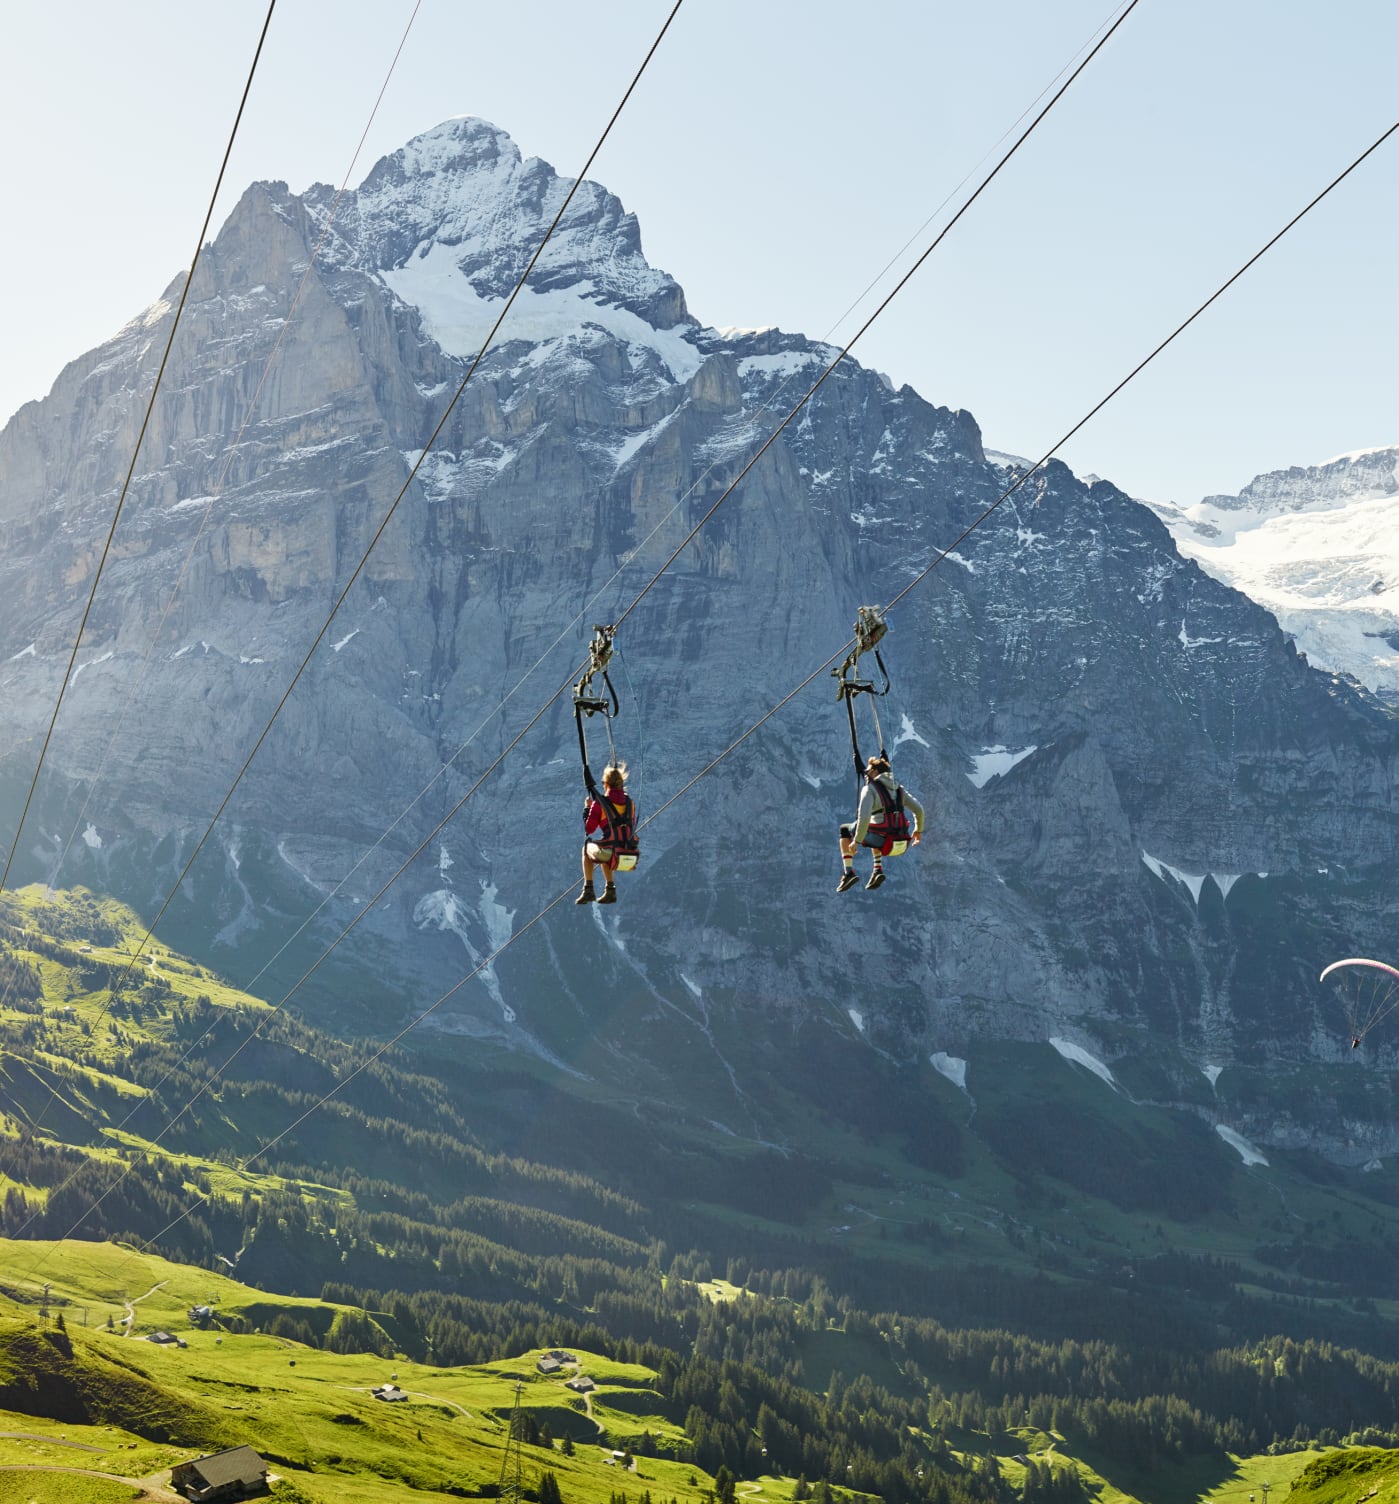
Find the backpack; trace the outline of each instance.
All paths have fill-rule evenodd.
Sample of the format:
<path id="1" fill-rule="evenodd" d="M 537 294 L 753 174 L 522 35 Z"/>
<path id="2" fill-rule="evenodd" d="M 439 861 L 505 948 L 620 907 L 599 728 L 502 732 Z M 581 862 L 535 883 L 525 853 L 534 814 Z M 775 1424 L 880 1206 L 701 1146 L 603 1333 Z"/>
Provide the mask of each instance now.
<path id="1" fill-rule="evenodd" d="M 635 809 L 633 800 L 627 795 L 624 805 L 619 809 L 604 789 L 597 802 L 603 814 L 604 830 L 599 833 L 598 845 L 609 848 L 613 854 L 613 868 L 618 871 L 634 871 L 639 859 L 639 848 L 635 832 Z"/>
<path id="2" fill-rule="evenodd" d="M 892 800 L 881 781 L 874 779 L 872 785 L 882 809 L 882 821 L 879 827 L 870 829 L 869 835 L 883 835 L 883 843 L 879 848 L 881 856 L 902 855 L 907 851 L 912 838 L 912 826 L 908 815 L 904 808 L 902 786 L 896 786 L 896 792 Z M 867 836 L 866 844 L 876 845 L 870 841 Z"/>

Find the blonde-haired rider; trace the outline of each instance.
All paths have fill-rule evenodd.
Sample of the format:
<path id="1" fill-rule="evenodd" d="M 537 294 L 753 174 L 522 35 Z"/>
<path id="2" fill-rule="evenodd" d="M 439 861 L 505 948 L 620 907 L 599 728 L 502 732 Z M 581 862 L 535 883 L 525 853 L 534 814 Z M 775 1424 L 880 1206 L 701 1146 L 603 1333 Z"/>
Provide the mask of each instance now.
<path id="1" fill-rule="evenodd" d="M 619 821 L 626 819 L 629 826 L 634 820 L 634 809 L 625 788 L 627 769 L 625 764 L 619 763 L 604 768 L 601 793 L 611 809 L 604 808 L 602 800 L 589 795 L 585 812 L 585 841 L 582 853 L 583 887 L 575 903 L 580 905 L 592 903 L 610 904 L 617 902 L 613 876 L 617 868 L 617 853 L 613 848 Z M 605 879 L 604 892 L 600 898 L 595 895 L 593 880 L 595 866 L 602 867 Z"/>

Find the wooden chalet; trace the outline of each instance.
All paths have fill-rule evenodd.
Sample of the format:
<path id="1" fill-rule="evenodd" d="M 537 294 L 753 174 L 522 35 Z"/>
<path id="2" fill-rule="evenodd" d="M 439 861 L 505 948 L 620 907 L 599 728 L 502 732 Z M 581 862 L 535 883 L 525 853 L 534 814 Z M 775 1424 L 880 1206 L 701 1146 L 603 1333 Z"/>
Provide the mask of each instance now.
<path id="1" fill-rule="evenodd" d="M 197 1504 L 211 1504 L 215 1501 L 243 1499 L 266 1493 L 268 1465 L 251 1446 L 242 1445 L 177 1465 L 172 1469 L 171 1486 Z"/>

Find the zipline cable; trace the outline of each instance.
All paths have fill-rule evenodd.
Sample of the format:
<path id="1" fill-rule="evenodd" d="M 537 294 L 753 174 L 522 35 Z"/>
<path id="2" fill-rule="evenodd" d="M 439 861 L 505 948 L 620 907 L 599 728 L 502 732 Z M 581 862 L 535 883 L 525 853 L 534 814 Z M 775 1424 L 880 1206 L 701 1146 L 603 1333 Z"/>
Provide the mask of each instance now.
<path id="1" fill-rule="evenodd" d="M 883 312 L 902 289 L 919 269 L 976 200 L 995 178 L 1028 138 L 1082 72 L 1104 46 L 1117 29 L 1136 6 L 1139 0 L 1129 0 L 1116 19 L 1104 34 L 1094 45 L 1052 97 L 1035 116 L 1028 126 L 1020 134 L 1012 145 L 1000 158 L 993 169 L 986 175 L 973 193 L 943 228 L 913 265 L 884 299 L 845 346 L 826 368 L 818 379 L 799 401 L 774 432 L 752 457 L 736 477 L 709 508 L 680 544 L 669 556 L 648 582 L 617 619 L 618 624 L 629 615 L 663 575 L 668 571 L 670 567 L 688 545 L 698 534 L 707 522 L 728 498 L 743 480 L 762 456 L 781 434 L 795 419 L 825 381 L 836 368 L 846 357 L 856 342 L 868 329 Z M 563 686 L 550 698 L 531 721 L 510 745 L 506 752 L 502 752 L 469 789 L 467 793 L 434 828 L 409 857 L 398 869 L 374 898 L 367 904 L 363 906 L 359 912 L 342 931 L 311 967 L 293 986 L 293 987 L 272 1010 L 263 1022 L 269 1021 L 289 999 L 293 992 L 297 990 L 323 962 L 338 945 L 373 907 L 387 890 L 407 868 L 411 863 L 436 836 L 454 816 L 491 773 L 502 763 L 507 752 L 512 749 L 529 729 L 538 722 L 563 692 Z M 189 860 L 162 908 L 148 929 L 146 935 L 127 969 L 129 971 L 131 966 L 140 953 L 171 901 L 198 853 L 198 846 Z M 220 1078 L 222 1073 L 245 1045 L 252 1040 L 244 1041 L 224 1065 L 195 1095 L 176 1118 L 166 1125 L 172 1127 L 174 1123 L 193 1103 L 200 1096 Z M 201 846 L 222 812 L 234 790 L 230 789 L 229 793 L 224 800 L 200 843 Z M 236 788 L 257 750 L 255 745 L 232 787 Z M 125 1177 L 126 1170 L 107 1191 L 103 1193 L 103 1199 L 115 1189 Z M 282 702 L 284 704 L 297 680 L 293 679 Z M 652 49 L 653 53 L 664 33 L 664 27 Z M 434 441 L 446 418 L 446 414 L 433 436 Z M 329 626 L 330 619 L 328 619 L 320 634 L 322 637 Z M 524 276 L 517 285 L 516 292 L 523 286 Z M 332 619 L 339 605 L 338 601 L 331 613 Z M 562 208 L 555 222 L 556 226 L 563 213 Z M 264 730 L 263 738 L 272 725 L 270 721 L 268 727 Z M 88 1212 L 83 1214 L 85 1218 L 96 1206 L 89 1208 Z M 434 775 L 434 782 L 443 770 L 439 770 L 439 773 Z M 492 336 L 488 336 L 487 344 L 496 331 L 492 329 Z M 535 261 L 543 248 L 541 244 L 540 252 L 536 252 Z M 310 652 L 316 651 L 314 643 Z M 421 465 L 421 454 L 417 463 Z M 477 362 L 482 358 L 478 353 Z M 676 14 L 673 10 L 670 19 Z M 365 561 L 361 560 L 361 569 Z M 680 4 L 677 0 L 676 10 Z M 529 275 L 527 267 L 525 276 Z M 496 328 L 500 327 L 498 319 Z M 636 80 L 632 80 L 634 88 Z M 485 345 L 480 353 L 484 353 Z M 465 386 L 465 380 L 462 385 L 463 390 Z M 369 556 L 366 551 L 365 560 Z M 310 653 L 305 661 L 309 661 Z M 468 381 L 471 376 L 468 371 Z M 641 66 L 644 71 L 645 63 Z M 353 584 L 353 577 L 349 583 Z M 340 599 L 344 600 L 344 593 Z M 262 737 L 258 743 L 260 747 Z M 371 541 L 371 550 L 374 545 Z M 620 113 L 621 105 L 617 111 Z M 398 498 L 401 499 L 403 491 Z M 273 720 L 277 717 L 275 712 Z M 616 115 L 612 118 L 615 122 Z M 666 25 L 670 25 L 668 19 Z M 345 591 L 348 592 L 348 584 Z M 476 369 L 473 364 L 472 370 Z M 611 126 L 609 122 L 609 131 Z"/>
<path id="2" fill-rule="evenodd" d="M 482 720 L 472 732 L 458 747 L 451 757 L 445 760 L 419 792 L 372 844 L 361 855 L 350 869 L 320 901 L 315 908 L 288 937 L 271 957 L 263 965 L 251 980 L 243 985 L 243 990 L 250 991 L 257 983 L 285 952 L 315 920 L 327 906 L 338 894 L 360 868 L 373 854 L 426 795 L 441 777 L 445 775 L 455 763 L 458 757 L 473 743 L 475 739 L 491 720 L 503 709 L 535 671 L 547 658 L 553 651 L 587 614 L 593 605 L 611 586 L 619 578 L 626 568 L 626 563 L 618 567 L 608 579 L 598 588 L 575 616 L 560 632 L 553 641 L 545 649 L 501 700 Z M 857 296 L 842 314 L 832 324 L 823 338 L 828 339 L 835 330 L 863 300 L 871 290 L 895 263 L 912 242 L 938 215 L 972 177 L 975 170 L 973 167 L 943 199 L 939 204 L 925 219 L 919 227 L 888 261 L 885 265 Z M 1030 104 L 1020 114 L 1012 124 L 983 156 L 976 165 L 979 166 L 990 157 L 995 148 L 1011 134 L 1017 124 L 1027 116 L 1038 102 L 1053 88 L 1055 84 L 1072 65 L 1074 60 L 1091 42 L 1093 37 L 1107 25 L 1111 15 L 1116 13 L 1114 7 L 1114 12 L 1098 26 L 1087 41 L 1083 43 Z M 636 557 L 661 531 L 669 522 L 675 514 L 703 483 L 706 478 L 718 467 L 719 462 L 716 458 L 706 469 L 685 491 L 677 500 L 674 506 L 661 518 L 637 547 L 631 551 L 631 558 Z M 211 512 L 213 501 L 221 491 L 222 483 L 232 459 L 231 452 L 218 486 L 209 506 L 205 511 L 204 520 L 200 526 L 200 532 L 196 537 L 186 557 L 185 564 L 160 624 L 157 629 L 156 638 L 158 639 L 161 630 L 177 595 L 179 591 L 195 547 Z M 748 420 L 749 429 L 755 430 L 759 419 L 776 404 L 777 400 L 781 395 L 795 380 L 795 373 L 791 373 L 786 377 L 773 393 L 768 396 Z M 332 207 L 326 224 L 322 230 L 321 238 L 317 245 L 315 254 L 312 259 L 313 266 L 329 227 L 329 222 L 333 219 L 341 197 L 344 192 L 351 171 L 362 147 L 375 114 L 371 113 L 370 122 L 366 126 L 364 134 L 361 138 L 360 145 L 342 184 L 341 188 Z M 77 832 L 89 804 L 85 801 L 83 809 L 80 813 L 63 854 L 59 862 L 59 869 L 55 869 L 55 878 L 50 882 L 50 886 L 55 886 L 57 874 L 70 849 L 76 838 Z M 99 777 L 107 757 L 110 753 L 121 728 L 121 721 L 109 742 L 101 764 L 95 777 Z M 303 277 L 301 286 L 298 290 L 297 297 L 293 302 L 292 307 L 293 312 L 310 272 L 310 265 L 306 273 Z M 183 1059 L 208 1037 L 207 1034 L 190 1046 L 186 1054 L 174 1068 L 183 1063 Z M 422 0 L 418 0 L 408 24 L 410 30 Z M 396 64 L 403 45 L 408 33 L 406 29 L 398 51 L 395 55 L 394 64 Z M 380 92 L 379 101 L 376 101 L 375 109 L 377 113 L 378 104 L 382 99 L 384 91 L 387 87 L 388 79 L 386 77 L 384 86 Z M 275 347 L 269 360 L 268 367 L 264 369 L 263 379 L 265 382 L 267 371 L 276 353 Z M 142 670 L 141 681 L 143 681 L 150 659 L 150 652 L 148 652 L 146 663 Z M 285 332 L 285 322 L 278 338 L 278 346 Z M 245 429 L 248 421 L 251 416 L 252 406 L 244 422 Z M 452 810 L 453 815 L 459 810 L 460 804 Z M 388 77 L 392 77 L 393 65 L 391 65 Z M 238 446 L 238 440 L 235 440 L 234 453 Z M 153 640 L 151 650 L 154 650 L 155 640 Z M 255 392 L 253 403 L 258 399 Z M 90 789 L 88 799 L 93 795 Z M 3 999 L 0 999 L 0 1006 L 3 1006 Z M 141 684 L 138 680 L 138 692 Z M 242 429 L 238 437 L 241 439 Z M 262 384 L 260 380 L 259 392 Z M 290 320 L 290 312 L 287 319 Z"/>
<path id="3" fill-rule="evenodd" d="M 1015 478 L 989 507 L 882 609 L 889 610 L 931 574 L 962 542 L 1049 462 L 1055 452 L 1099 412 L 1294 227 L 1351 174 L 1399 128 L 1397 121 L 1306 205 L 1123 378 L 1034 465 Z M 280 1132 L 239 1162 L 239 1172 L 276 1146 L 325 1103 L 334 1098 L 424 1020 L 487 968 L 561 903 L 572 889 L 572 883 L 450 988 Z M 855 644 L 853 638 L 805 677 L 637 827 L 645 829 L 724 762 L 736 750 L 808 686 L 834 666 Z M 152 1247 L 182 1220 L 210 1201 L 211 1195 L 202 1195 L 147 1242 Z M 26 1277 L 31 1278 L 58 1244 L 54 1244 Z M 65 1242 L 78 1223 L 58 1243 Z"/>
<path id="4" fill-rule="evenodd" d="M 1013 157 L 1028 138 L 1107 43 L 1140 1 L 1130 0 L 1117 18 L 1048 101 L 1040 110 L 952 217 L 843 347 L 775 431 L 745 465 L 729 486 L 703 515 L 645 587 L 615 620 L 613 626 L 618 626 L 627 618 L 723 503 L 806 406 L 829 377 L 848 356 L 856 344 L 913 277 Z"/>
<path id="5" fill-rule="evenodd" d="M 207 529 L 215 506 L 222 496 L 232 466 L 257 408 L 264 389 L 325 243 L 357 163 L 422 4 L 424 0 L 415 0 L 411 13 L 340 186 L 322 224 L 320 234 L 246 408 L 242 420 L 229 449 L 149 645 L 133 689 L 123 697 L 115 725 L 93 775 L 82 806 L 49 881 L 49 887 L 56 888 L 63 867 L 99 787 L 103 773 L 117 741 L 144 686 L 156 648 L 184 584 L 196 550 Z"/>
<path id="6" fill-rule="evenodd" d="M 1073 65 L 1074 61 L 1111 20 L 1117 9 L 1115 5 L 1113 11 L 1101 22 L 1022 112 L 904 242 L 834 323 L 828 331 L 826 338 L 849 317 L 910 247 L 955 197 L 996 149 Z M 794 376 L 789 374 L 779 391 L 793 380 Z"/>
<path id="7" fill-rule="evenodd" d="M 827 367 L 815 383 L 792 409 L 784 420 L 752 457 L 735 479 L 731 482 L 691 530 L 686 537 L 655 573 L 647 584 L 618 617 L 614 624 L 620 624 L 635 608 L 649 591 L 668 570 L 684 549 L 698 534 L 707 522 L 729 497 L 770 446 L 795 419 L 830 374 L 850 352 L 856 342 L 868 329 L 884 310 L 892 300 L 923 264 L 960 219 L 1007 163 L 1010 159 L 1068 89 L 1097 53 L 1106 43 L 1138 2 L 1138 0 L 1129 0 L 1126 5 L 1117 16 L 1102 37 L 1096 42 L 1088 53 L 1074 69 L 1070 75 L 1054 94 L 1047 104 L 1037 113 L 1032 121 L 1019 136 L 1011 147 L 1000 158 L 993 169 L 981 182 L 977 188 L 938 235 L 894 288 L 887 296 L 835 358 Z M 502 702 L 501 707 L 515 693 L 534 670 L 553 649 L 557 644 L 586 612 L 589 607 L 585 606 L 559 635 L 540 658 L 512 689 Z M 465 802 L 465 798 L 456 804 L 444 819 L 439 822 L 425 840 L 414 853 L 414 857 L 443 829 L 448 822 L 460 809 Z M 325 906 L 329 899 L 329 895 L 304 924 L 289 939 L 277 953 L 278 957 L 287 947 L 291 943 Z M 684 498 L 684 496 L 657 525 L 643 542 L 642 547 L 655 536 L 679 507 Z M 596 601 L 602 594 L 621 574 L 626 566 L 620 566 L 613 574 L 605 584 L 591 597 L 591 601 Z M 472 787 L 466 798 L 478 788 L 484 779 L 503 759 L 503 753 Z M 393 829 L 422 797 L 426 790 L 425 788 L 399 817 L 389 829 Z M 354 926 L 363 915 L 363 911 L 332 945 L 325 954 L 327 955 Z M 426 787 L 429 789 L 446 770 L 446 764 L 433 775 Z M 687 496 L 693 493 L 705 476 L 701 476 L 686 492 Z M 559 689 L 543 709 L 546 710 L 563 691 Z M 390 884 L 405 870 L 407 862 L 390 880 Z M 703 474 L 708 475 L 716 467 L 712 464 Z M 370 848 L 370 852 L 377 848 L 379 841 L 374 846 Z M 458 753 L 453 756 L 458 755 L 463 748 L 459 748 Z M 356 870 L 361 863 L 357 863 L 356 868 L 351 870 Z M 303 975 L 302 982 L 307 979 Z M 300 986 L 301 981 L 295 985 Z M 632 550 L 634 555 L 637 550 Z M 360 858 L 362 862 L 366 858 Z M 385 838 L 381 836 L 380 841 Z M 409 862 L 414 858 L 410 857 Z M 263 972 L 268 968 L 264 967 Z M 478 727 L 478 732 L 482 728 Z M 326 956 L 322 956 L 323 961 Z M 269 961 L 269 966 L 273 963 Z M 489 715 L 486 719 L 490 719 Z M 530 724 L 534 724 L 533 720 Z"/>
<path id="8" fill-rule="evenodd" d="M 412 799 L 316 905 L 242 989 L 249 992 L 316 919 L 464 753 L 487 726 L 502 711 L 555 650 L 592 611 L 594 606 L 623 574 L 631 560 L 637 558 L 719 466 L 717 457 L 701 472 L 603 584 L 596 589 L 580 609 L 452 753 L 446 758 Z M 820 343 L 827 341 L 928 225 L 932 223 L 995 150 L 1033 110 L 1116 13 L 1116 6 L 1012 123 L 945 197 L 827 330 Z M 789 373 L 748 417 L 746 426 L 755 438 L 761 417 L 776 406 L 778 399 L 796 380 L 796 372 Z M 208 1037 L 207 1033 L 190 1046 L 185 1057 Z M 446 819 L 460 810 L 460 802 Z M 444 821 L 433 832 L 434 836 L 443 827 Z"/>
<path id="9" fill-rule="evenodd" d="M 276 3 L 270 0 L 267 12 L 207 210 L 142 422 L 81 620 L 18 824 L 0 876 L 0 893 L 4 890 L 65 695 L 72 682 L 75 662 L 131 484 L 143 441 L 152 417 L 155 403 L 194 278 L 214 210 L 259 62 Z"/>
<path id="10" fill-rule="evenodd" d="M 421 465 L 442 431 L 447 421 L 523 288 L 530 274 L 539 260 L 606 141 L 680 9 L 683 0 L 675 0 L 675 3 L 599 137 L 577 178 L 569 189 L 559 209 L 505 303 L 477 353 L 458 388 L 413 466 L 407 478 L 373 536 L 363 556 L 340 594 L 273 713 L 242 765 L 239 772 L 184 866 L 154 919 L 146 929 L 142 938 L 121 974 L 109 988 L 109 1003 L 130 974 L 198 856 L 277 719 L 304 671 L 327 632 L 337 612 L 361 573 L 371 553 L 416 476 Z M 560 689 L 525 729 L 529 729 L 539 720 L 562 691 Z M 18 1146 L 20 1151 L 28 1140 L 22 1134 Z M 350 929 L 363 917 L 363 910 L 351 923 Z M 466 802 L 464 797 L 453 810 L 453 814 Z M 29 1136 L 31 1139 L 36 1124 L 31 1127 Z M 413 854 L 413 858 L 422 850 L 421 846 Z M 470 792 L 480 785 L 479 779 Z M 502 759 L 498 758 L 492 769 Z"/>
<path id="11" fill-rule="evenodd" d="M 221 496 L 230 470 L 254 414 L 261 395 L 326 240 L 339 207 L 422 4 L 422 0 L 416 1 L 339 189 L 322 225 L 321 232 L 244 414 L 193 539 L 187 551 L 173 589 L 154 632 L 133 689 L 122 700 L 117 720 L 92 778 L 84 802 L 48 883 L 54 888 L 95 795 L 107 763 L 144 684 L 153 656 L 217 501 Z M 27 1138 L 32 1140 L 57 1094 L 50 1087 L 50 1095 L 39 1114 L 27 1127 Z M 114 994 L 110 991 L 93 1027 L 100 1025 L 110 1009 Z M 0 999 L 0 1009 L 6 1005 L 14 979 L 13 972 Z M 20 1133 L 19 1148 L 26 1140 L 26 1133 Z M 123 1128 L 136 1109 L 118 1126 Z"/>
<path id="12" fill-rule="evenodd" d="M 67 690 L 73 682 L 75 663 L 113 542 L 177 332 L 184 311 L 257 69 L 277 0 L 270 1 L 190 265 L 145 412 L 77 632 L 11 846 L 0 875 L 0 893 L 3 893 Z M 31 1138 L 57 1094 L 50 1086 L 50 1096 L 38 1118 L 17 1138 L 16 1157 Z M 0 1176 L 8 1173 L 8 1165 Z"/>
<path id="13" fill-rule="evenodd" d="M 1222 284 L 1080 419 L 1029 469 L 1020 476 L 944 550 L 885 605 L 884 612 L 896 605 L 1034 474 L 1038 471 L 1115 397 L 1189 327 L 1274 246 L 1399 129 L 1399 122 L 1395 122 L 1281 228 L 1277 233 Z"/>
<path id="14" fill-rule="evenodd" d="M 281 697 L 151 923 L 147 928 L 117 986 L 121 984 L 139 959 L 219 821 L 310 662 L 392 518 L 522 290 L 642 76 L 684 1 L 677 0 L 593 149 L 471 363 L 468 370 L 394 500 L 375 531 L 366 550 L 347 581 Z"/>

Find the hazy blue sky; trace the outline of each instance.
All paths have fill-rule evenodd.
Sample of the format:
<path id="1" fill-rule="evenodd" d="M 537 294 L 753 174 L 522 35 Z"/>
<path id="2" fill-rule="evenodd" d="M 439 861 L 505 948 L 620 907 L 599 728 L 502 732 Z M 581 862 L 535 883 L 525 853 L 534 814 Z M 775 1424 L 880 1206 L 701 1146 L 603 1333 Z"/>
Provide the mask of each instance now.
<path id="1" fill-rule="evenodd" d="M 1375 0 L 1142 0 L 1124 27 L 861 344 L 858 357 L 941 404 L 972 410 L 990 447 L 1037 455 L 1399 114 L 1399 4 Z M 688 0 L 592 173 L 639 216 L 647 258 L 678 278 L 694 315 L 709 325 L 772 325 L 825 337 L 858 294 L 1110 14 L 1108 0 Z M 7 223 L 0 259 L 9 317 L 0 388 L 0 419 L 47 390 L 60 368 L 152 301 L 189 258 L 265 9 L 260 0 L 52 0 L 7 11 L 9 66 L 0 108 Z M 1399 137 L 1395 138 L 1074 443 L 1064 458 L 1137 494 L 1187 502 L 1242 486 L 1257 472 L 1399 440 Z M 669 8 L 669 0 L 513 3 L 424 0 L 353 182 L 384 154 L 451 114 L 482 115 L 569 177 L 577 171 Z M 410 0 L 280 0 L 215 224 L 253 178 L 340 183 L 413 5 Z"/>

